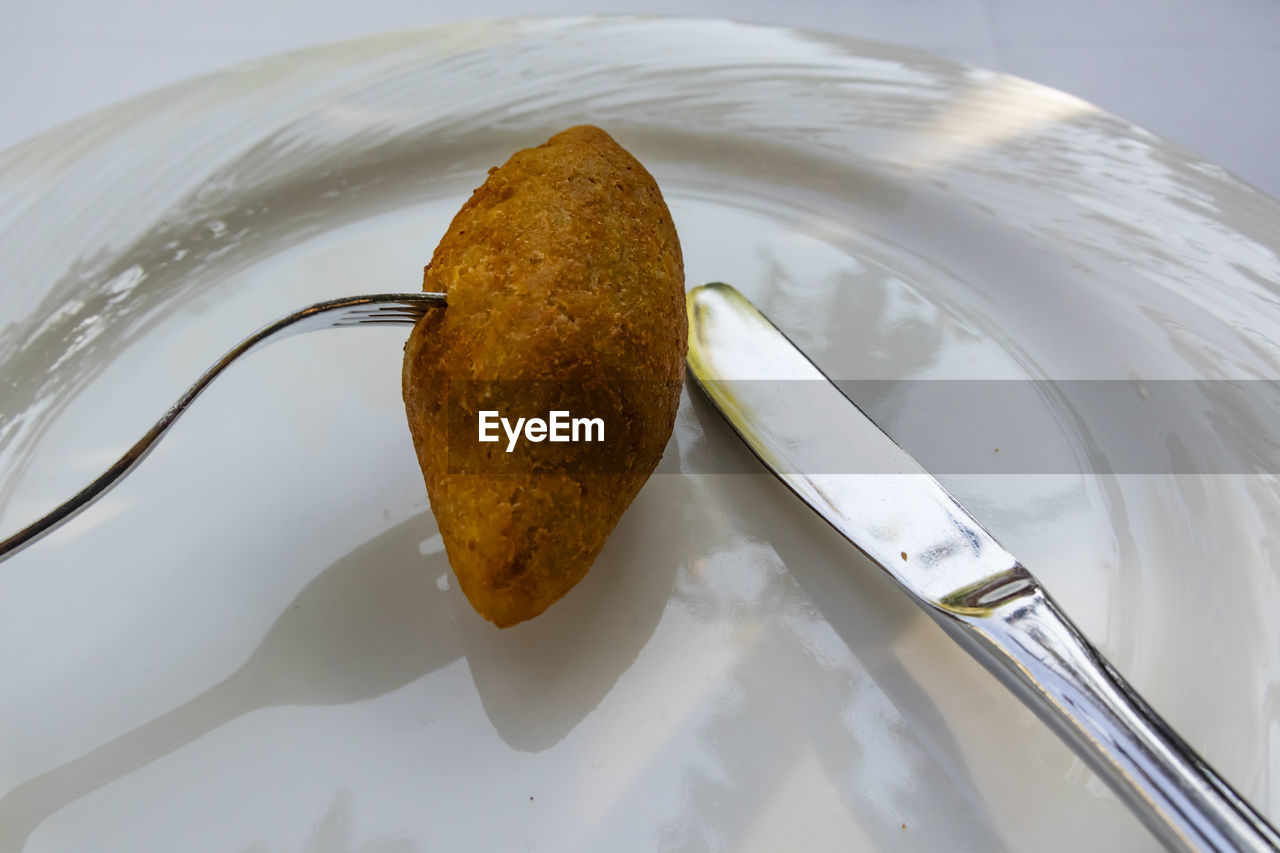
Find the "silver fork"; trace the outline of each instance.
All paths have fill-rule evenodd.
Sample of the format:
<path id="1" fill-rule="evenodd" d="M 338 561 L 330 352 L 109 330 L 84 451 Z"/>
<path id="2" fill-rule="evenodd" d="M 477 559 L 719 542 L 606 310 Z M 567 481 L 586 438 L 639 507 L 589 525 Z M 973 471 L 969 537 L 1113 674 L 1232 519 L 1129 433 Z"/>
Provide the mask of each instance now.
<path id="1" fill-rule="evenodd" d="M 394 324 L 415 324 L 431 307 L 444 307 L 447 298 L 441 293 L 391 293 L 345 297 L 313 304 L 278 319 L 237 344 L 203 374 L 140 439 L 101 475 L 79 492 L 40 518 L 0 542 L 0 561 L 7 559 L 63 525 L 93 504 L 115 486 L 144 459 L 163 435 L 209 384 L 237 359 L 269 343 L 307 332 L 323 329 Z"/>

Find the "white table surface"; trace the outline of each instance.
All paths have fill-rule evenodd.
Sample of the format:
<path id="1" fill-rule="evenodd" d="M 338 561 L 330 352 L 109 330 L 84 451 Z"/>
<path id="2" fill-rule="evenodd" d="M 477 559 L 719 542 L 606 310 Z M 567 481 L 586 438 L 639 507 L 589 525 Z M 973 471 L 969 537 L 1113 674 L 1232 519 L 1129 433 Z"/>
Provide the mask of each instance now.
<path id="1" fill-rule="evenodd" d="M 940 55 L 1008 72 L 1067 91 L 1203 154 L 1273 196 L 1280 197 L 1280 159 L 1274 154 L 1280 134 L 1280 3 L 1275 0 L 897 0 L 651 0 L 630 4 L 616 0 L 548 0 L 532 5 L 514 0 L 471 0 L 465 3 L 419 2 L 412 0 L 220 0 L 214 3 L 185 0 L 55 0 L 37 3 L 9 0 L 0 37 L 0 150 L 67 120 L 150 89 L 245 60 L 313 44 L 467 18 L 592 13 L 640 13 L 710 16 L 827 30 L 924 49 Z"/>

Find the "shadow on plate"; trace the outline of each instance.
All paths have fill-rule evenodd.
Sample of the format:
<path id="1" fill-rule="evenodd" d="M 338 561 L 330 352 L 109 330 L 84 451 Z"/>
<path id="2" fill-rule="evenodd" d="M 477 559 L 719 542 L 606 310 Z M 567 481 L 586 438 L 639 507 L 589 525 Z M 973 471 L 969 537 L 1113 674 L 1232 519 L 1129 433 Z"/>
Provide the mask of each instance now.
<path id="1" fill-rule="evenodd" d="M 682 534 L 685 485 L 680 477 L 652 477 L 623 516 L 585 579 L 540 617 L 500 631 L 477 615 L 453 583 L 450 597 L 463 648 L 484 709 L 503 741 L 518 751 L 538 752 L 557 744 L 603 699 L 654 633 L 670 596 L 678 568 L 687 557 L 685 546 L 688 537 Z"/>
<path id="2" fill-rule="evenodd" d="M 19 784 L 0 800 L 0 850 L 20 850 L 38 825 L 60 809 L 150 763 L 171 754 L 225 724 L 253 711 L 277 705 L 336 705 L 370 699 L 399 688 L 457 659 L 461 653 L 446 598 L 437 590 L 434 579 L 448 568 L 443 554 L 423 557 L 418 545 L 434 525 L 425 512 L 382 533 L 324 570 L 296 596 L 245 663 L 228 678 L 169 712 L 73 760 Z"/>
<path id="3" fill-rule="evenodd" d="M 477 616 L 459 592 L 442 593 L 435 580 L 450 570 L 443 550 L 424 556 L 418 546 L 434 527 L 429 513 L 422 513 L 382 533 L 324 570 L 298 594 L 245 663 L 225 680 L 165 714 L 73 760 L 22 782 L 0 800 L 0 850 L 18 850 L 43 820 L 73 802 L 253 711 L 279 705 L 337 705 L 372 699 L 402 687 L 466 654 L 484 707 L 502 738 L 517 750 L 539 751 L 555 744 L 598 704 L 653 632 L 668 598 L 679 556 L 671 547 L 648 547 L 654 531 L 677 522 L 678 509 L 649 489 L 625 516 L 586 581 L 540 619 L 502 632 Z"/>

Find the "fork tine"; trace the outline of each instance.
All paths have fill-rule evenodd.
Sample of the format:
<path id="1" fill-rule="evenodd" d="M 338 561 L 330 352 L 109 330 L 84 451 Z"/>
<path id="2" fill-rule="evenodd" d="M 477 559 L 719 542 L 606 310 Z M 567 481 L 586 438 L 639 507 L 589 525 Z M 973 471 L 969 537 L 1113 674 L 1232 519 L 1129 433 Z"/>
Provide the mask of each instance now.
<path id="1" fill-rule="evenodd" d="M 422 317 L 425 312 L 407 311 L 383 311 L 379 312 L 359 311 L 350 311 L 341 313 L 326 324 L 330 327 L 345 327 L 355 325 L 372 325 L 376 324 L 399 325 L 413 325 Z"/>
<path id="2" fill-rule="evenodd" d="M 416 312 L 393 312 L 359 313 L 352 312 L 334 320 L 331 325 L 343 325 L 377 323 L 404 324 L 416 323 L 424 314 Z"/>
<path id="3" fill-rule="evenodd" d="M 407 305 L 399 303 L 392 303 L 383 305 L 357 306 L 347 309 L 341 313 L 343 317 L 376 317 L 393 316 L 409 318 L 417 318 L 426 313 L 427 306 Z"/>

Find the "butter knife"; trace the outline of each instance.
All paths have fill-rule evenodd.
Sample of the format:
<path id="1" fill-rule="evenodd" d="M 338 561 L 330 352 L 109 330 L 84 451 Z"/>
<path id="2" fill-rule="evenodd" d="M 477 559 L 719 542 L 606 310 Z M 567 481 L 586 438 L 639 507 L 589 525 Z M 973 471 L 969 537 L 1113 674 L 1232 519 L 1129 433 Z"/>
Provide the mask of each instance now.
<path id="1" fill-rule="evenodd" d="M 1280 851 L 1280 834 L 1173 731 L 1076 628 L 1037 580 L 931 476 L 872 421 L 740 293 L 727 284 L 715 283 L 692 289 L 687 300 L 690 336 L 687 363 L 694 380 L 764 465 L 811 508 L 882 569 L 963 648 L 991 672 L 1090 765 L 1169 849 L 1195 851 Z"/>

